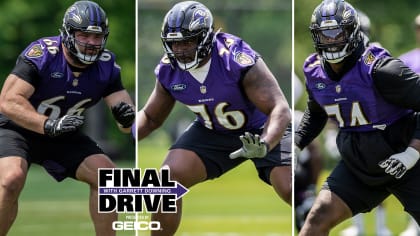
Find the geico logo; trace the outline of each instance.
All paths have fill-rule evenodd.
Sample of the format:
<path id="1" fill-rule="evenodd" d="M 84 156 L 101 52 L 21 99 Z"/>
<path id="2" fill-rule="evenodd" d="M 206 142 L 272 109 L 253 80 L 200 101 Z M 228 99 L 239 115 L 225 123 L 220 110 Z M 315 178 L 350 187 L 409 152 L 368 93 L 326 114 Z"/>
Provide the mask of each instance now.
<path id="1" fill-rule="evenodd" d="M 114 221 L 112 224 L 113 231 L 114 230 L 160 230 L 161 228 L 161 226 L 159 221 L 135 221 L 137 222 L 129 221 Z"/>

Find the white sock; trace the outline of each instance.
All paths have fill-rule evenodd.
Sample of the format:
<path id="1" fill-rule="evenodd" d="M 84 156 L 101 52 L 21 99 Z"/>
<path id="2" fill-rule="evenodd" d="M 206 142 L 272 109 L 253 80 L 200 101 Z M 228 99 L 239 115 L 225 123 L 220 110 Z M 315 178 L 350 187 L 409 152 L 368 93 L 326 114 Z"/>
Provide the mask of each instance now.
<path id="1" fill-rule="evenodd" d="M 353 219 L 354 224 L 357 228 L 359 232 L 364 232 L 364 225 L 363 218 L 363 214 L 358 214 L 354 216 Z"/>
<path id="2" fill-rule="evenodd" d="M 384 207 L 383 207 L 379 205 L 376 209 L 376 232 L 380 232 L 381 229 L 386 228 L 385 223 L 385 211 Z"/>

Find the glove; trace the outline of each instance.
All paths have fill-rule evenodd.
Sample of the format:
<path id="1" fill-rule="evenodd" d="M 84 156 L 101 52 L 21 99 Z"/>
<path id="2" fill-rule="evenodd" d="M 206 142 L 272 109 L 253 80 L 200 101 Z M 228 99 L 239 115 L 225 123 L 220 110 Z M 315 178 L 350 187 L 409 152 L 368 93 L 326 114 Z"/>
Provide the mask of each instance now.
<path id="1" fill-rule="evenodd" d="M 133 106 L 129 104 L 124 102 L 121 102 L 116 105 L 112 107 L 111 106 L 112 113 L 117 122 L 122 125 L 123 128 L 129 128 L 132 124 L 135 118 L 135 112 Z"/>
<path id="2" fill-rule="evenodd" d="M 420 157 L 419 152 L 415 149 L 411 147 L 408 147 L 405 152 L 395 154 L 391 156 L 387 159 L 383 161 L 380 162 L 379 165 L 381 168 L 385 169 L 385 173 L 389 174 L 393 176 L 397 179 L 399 179 L 405 174 L 407 170 L 411 169 L 416 163 Z"/>
<path id="3" fill-rule="evenodd" d="M 66 115 L 58 119 L 53 120 L 51 119 L 47 119 L 44 124 L 44 133 L 49 136 L 52 137 L 56 137 L 66 133 L 70 133 L 75 131 L 79 129 L 83 124 L 84 122 L 84 118 L 83 116 L 73 115 Z"/>
<path id="4" fill-rule="evenodd" d="M 229 154 L 230 159 L 235 159 L 239 157 L 250 158 L 261 158 L 265 157 L 268 151 L 268 144 L 263 140 L 261 140 L 259 135 L 258 134 L 254 135 L 248 132 L 245 132 L 245 135 L 242 135 L 239 137 L 243 144 L 243 146 L 239 149 Z"/>

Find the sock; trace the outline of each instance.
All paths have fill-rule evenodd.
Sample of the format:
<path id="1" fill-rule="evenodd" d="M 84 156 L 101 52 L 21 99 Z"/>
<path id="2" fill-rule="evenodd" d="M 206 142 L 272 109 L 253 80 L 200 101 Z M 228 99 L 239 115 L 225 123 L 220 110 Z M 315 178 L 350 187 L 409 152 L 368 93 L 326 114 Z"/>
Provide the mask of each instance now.
<path id="1" fill-rule="evenodd" d="M 357 228 L 360 234 L 363 234 L 364 232 L 364 231 L 363 214 L 358 214 L 354 216 L 353 219 L 354 224 Z"/>
<path id="2" fill-rule="evenodd" d="M 384 207 L 383 207 L 379 205 L 376 209 L 376 232 L 380 232 L 380 230 L 386 228 L 385 223 L 385 211 Z"/>

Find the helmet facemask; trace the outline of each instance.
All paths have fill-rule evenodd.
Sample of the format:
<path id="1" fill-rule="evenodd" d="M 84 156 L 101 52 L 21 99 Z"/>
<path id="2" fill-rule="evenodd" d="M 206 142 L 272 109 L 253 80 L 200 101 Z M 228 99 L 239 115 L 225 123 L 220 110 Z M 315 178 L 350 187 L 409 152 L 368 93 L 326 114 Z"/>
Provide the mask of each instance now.
<path id="1" fill-rule="evenodd" d="M 210 54 L 215 34 L 213 32 L 213 18 L 211 12 L 202 3 L 191 1 L 177 3 L 166 15 L 162 27 L 161 37 L 164 49 L 173 67 L 179 66 L 178 67 L 183 70 L 189 70 L 197 67 L 203 59 L 207 57 Z M 185 43 L 189 41 L 195 41 L 197 46 L 194 49 L 194 51 L 184 51 L 183 53 L 174 51 L 173 44 L 177 42 L 181 43 Z M 182 56 L 191 57 L 192 60 L 187 62 L 181 59 Z"/>
<path id="2" fill-rule="evenodd" d="M 310 29 L 315 48 L 320 55 L 327 61 L 331 63 L 338 63 L 344 60 L 344 58 L 353 53 L 358 46 L 360 42 L 363 42 L 363 36 L 360 31 L 360 27 L 359 18 L 355 9 L 349 4 L 341 0 L 329 0 L 321 3 L 314 11 L 311 21 Z"/>
<path id="3" fill-rule="evenodd" d="M 75 31 L 71 33 L 66 29 L 67 32 L 64 33 L 68 35 L 66 40 L 64 40 L 66 46 L 74 57 L 75 57 L 81 62 L 84 64 L 91 64 L 99 59 L 100 56 L 105 48 L 107 37 L 107 35 L 103 35 L 103 38 L 100 44 L 94 45 L 96 44 L 91 44 L 87 43 L 77 40 L 76 33 Z M 94 33 L 92 32 L 86 32 L 89 33 Z"/>
<path id="4" fill-rule="evenodd" d="M 63 24 L 60 30 L 64 45 L 68 50 L 73 59 L 79 60 L 82 64 L 91 64 L 98 60 L 105 48 L 108 35 L 109 35 L 108 20 L 105 13 L 99 5 L 93 2 L 87 1 L 78 1 L 70 7 L 66 12 L 63 19 Z M 102 37 L 101 43 L 97 45 L 83 42 L 77 39 L 76 35 L 79 31 L 88 34 L 98 34 L 98 37 Z"/>
<path id="5" fill-rule="evenodd" d="M 361 37 L 357 34 L 360 32 L 357 25 L 357 29 L 353 29 L 351 25 L 338 25 L 335 20 L 332 20 L 331 26 L 321 25 L 320 27 L 312 28 L 311 31 L 312 37 L 318 51 L 321 55 L 326 60 L 331 63 L 338 63 L 342 61 L 345 57 L 349 56 L 358 45 L 358 41 L 357 37 Z"/>
<path id="6" fill-rule="evenodd" d="M 205 57 L 210 54 L 211 48 L 211 44 L 212 40 L 210 39 L 212 31 L 205 31 L 203 30 L 197 33 L 191 34 L 188 36 L 184 36 L 186 34 L 189 34 L 184 32 L 184 35 L 180 32 L 168 33 L 166 37 L 162 37 L 162 41 L 164 46 L 164 49 L 171 62 L 175 62 L 182 70 L 188 70 L 196 68 Z M 177 42 L 187 42 L 189 41 L 195 41 L 196 47 L 184 52 L 175 52 L 172 45 Z M 180 58 L 184 56 L 187 57 L 193 55 L 193 59 L 189 62 L 185 62 Z"/>

